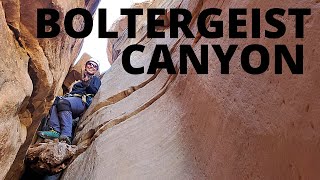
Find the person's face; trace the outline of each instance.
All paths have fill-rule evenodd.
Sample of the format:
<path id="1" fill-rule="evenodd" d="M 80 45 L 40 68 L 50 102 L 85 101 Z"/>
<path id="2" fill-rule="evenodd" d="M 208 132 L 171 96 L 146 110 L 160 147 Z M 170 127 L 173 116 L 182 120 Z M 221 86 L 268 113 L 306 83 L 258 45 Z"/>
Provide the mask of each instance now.
<path id="1" fill-rule="evenodd" d="M 92 61 L 86 63 L 86 67 L 85 67 L 88 73 L 91 74 L 95 74 L 96 73 L 98 69 L 98 65 L 94 62 L 90 62 Z"/>

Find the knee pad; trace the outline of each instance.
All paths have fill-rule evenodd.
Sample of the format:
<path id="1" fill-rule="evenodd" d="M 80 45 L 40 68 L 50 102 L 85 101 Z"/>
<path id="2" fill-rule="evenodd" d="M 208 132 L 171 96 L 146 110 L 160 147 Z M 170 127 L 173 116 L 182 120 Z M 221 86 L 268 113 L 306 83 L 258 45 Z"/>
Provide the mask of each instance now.
<path id="1" fill-rule="evenodd" d="M 71 105 L 69 101 L 65 99 L 60 99 L 57 104 L 57 110 L 58 112 L 63 111 L 71 111 Z"/>

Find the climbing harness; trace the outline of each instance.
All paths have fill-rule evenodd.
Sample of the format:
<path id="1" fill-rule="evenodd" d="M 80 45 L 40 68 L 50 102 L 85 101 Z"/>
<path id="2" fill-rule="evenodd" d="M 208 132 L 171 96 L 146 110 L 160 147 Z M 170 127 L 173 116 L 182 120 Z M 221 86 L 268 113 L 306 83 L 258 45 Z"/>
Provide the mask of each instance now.
<path id="1" fill-rule="evenodd" d="M 80 94 L 73 94 L 68 93 L 62 97 L 77 97 L 81 98 L 83 103 L 85 104 L 87 108 L 89 107 L 92 101 L 92 99 L 94 96 L 94 94 L 82 94 L 84 95 Z"/>

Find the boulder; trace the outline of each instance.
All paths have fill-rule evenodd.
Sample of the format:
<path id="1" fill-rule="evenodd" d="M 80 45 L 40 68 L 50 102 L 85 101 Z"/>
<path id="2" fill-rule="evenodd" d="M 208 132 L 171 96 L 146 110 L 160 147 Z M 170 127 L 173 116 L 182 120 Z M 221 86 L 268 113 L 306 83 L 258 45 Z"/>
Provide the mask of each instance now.
<path id="1" fill-rule="evenodd" d="M 26 158 L 26 164 L 35 171 L 40 174 L 49 175 L 57 174 L 66 168 L 68 164 L 72 159 L 72 157 L 76 154 L 77 150 L 77 146 L 73 145 L 69 145 L 64 142 L 59 142 L 58 140 L 54 141 L 50 140 L 47 140 L 46 142 L 34 144 L 29 147 Z"/>

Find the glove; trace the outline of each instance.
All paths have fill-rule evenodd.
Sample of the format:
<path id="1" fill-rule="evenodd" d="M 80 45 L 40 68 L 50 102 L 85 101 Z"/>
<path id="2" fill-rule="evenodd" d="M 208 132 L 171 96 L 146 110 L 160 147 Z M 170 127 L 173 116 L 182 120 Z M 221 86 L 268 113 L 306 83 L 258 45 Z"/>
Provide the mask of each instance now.
<path id="1" fill-rule="evenodd" d="M 82 78 L 82 83 L 84 87 L 88 87 L 90 84 L 91 80 L 93 76 L 91 76 L 85 73 L 84 76 L 83 80 Z"/>

